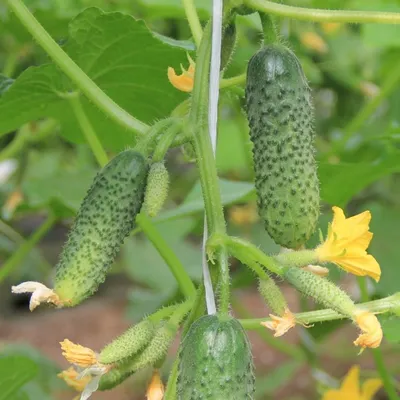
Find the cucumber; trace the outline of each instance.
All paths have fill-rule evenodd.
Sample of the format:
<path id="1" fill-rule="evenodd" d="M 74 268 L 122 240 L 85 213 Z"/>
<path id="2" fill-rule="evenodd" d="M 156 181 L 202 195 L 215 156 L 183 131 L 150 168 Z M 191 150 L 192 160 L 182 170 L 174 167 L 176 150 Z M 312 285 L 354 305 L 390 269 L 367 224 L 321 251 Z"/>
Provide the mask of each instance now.
<path id="1" fill-rule="evenodd" d="M 253 399 L 255 388 L 253 369 L 253 362 L 250 343 L 244 330 L 237 320 L 229 317 L 221 317 L 214 315 L 208 315 L 200 318 L 193 324 L 182 342 L 179 354 L 179 367 L 177 385 L 177 400 L 246 400 Z"/>
<path id="2" fill-rule="evenodd" d="M 165 166 L 163 162 L 157 162 L 151 166 L 149 171 L 143 206 L 143 210 L 151 217 L 156 217 L 161 210 L 168 196 L 169 182 L 169 176 L 168 171 Z"/>
<path id="3" fill-rule="evenodd" d="M 103 281 L 109 268 L 112 264 L 126 236 L 128 236 L 134 227 L 135 219 L 142 206 L 149 167 L 147 161 L 143 155 L 134 150 L 130 149 L 120 153 L 113 159 L 98 173 L 81 205 L 74 224 L 56 267 L 56 273 L 54 290 L 63 306 L 74 306 L 95 292 Z"/>
<path id="4" fill-rule="evenodd" d="M 255 183 L 258 199 L 259 214 L 263 220 L 267 231 L 277 244 L 287 248 L 297 249 L 304 244 L 315 230 L 319 214 L 319 185 L 314 154 L 314 115 L 310 89 L 298 59 L 292 51 L 280 44 L 265 46 L 250 59 L 247 71 L 246 96 L 246 108 L 250 130 L 250 137 L 253 144 L 253 152 L 255 176 Z"/>

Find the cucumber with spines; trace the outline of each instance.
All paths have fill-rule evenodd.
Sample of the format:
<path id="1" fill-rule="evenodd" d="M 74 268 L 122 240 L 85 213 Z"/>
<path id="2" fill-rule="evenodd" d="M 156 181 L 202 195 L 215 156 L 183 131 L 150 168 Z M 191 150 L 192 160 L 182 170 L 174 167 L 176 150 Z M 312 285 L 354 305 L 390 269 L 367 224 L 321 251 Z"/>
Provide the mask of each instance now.
<path id="1" fill-rule="evenodd" d="M 250 129 L 250 136 L 254 145 L 253 149 L 256 191 L 257 191 L 259 212 L 264 222 L 266 229 L 275 242 L 283 247 L 295 249 L 303 245 L 315 230 L 319 214 L 319 185 L 314 154 L 314 114 L 310 89 L 298 59 L 292 51 L 280 44 L 272 44 L 264 47 L 253 56 L 248 64 L 246 90 L 246 108 Z"/>
<path id="2" fill-rule="evenodd" d="M 179 355 L 179 368 L 177 384 L 177 400 L 253 400 L 255 390 L 253 368 L 253 361 L 250 344 L 244 329 L 236 319 L 229 317 L 222 317 L 215 315 L 208 315 L 200 318 L 191 326 L 181 344 Z"/>
<path id="3" fill-rule="evenodd" d="M 142 206 L 149 169 L 147 159 L 140 153 L 132 149 L 120 153 L 114 158 L 98 173 L 81 205 L 56 269 L 55 285 L 54 290 L 63 306 L 74 306 L 95 292 L 103 281 L 109 268 L 112 264 L 124 240 L 130 233 L 134 227 L 136 217 Z"/>

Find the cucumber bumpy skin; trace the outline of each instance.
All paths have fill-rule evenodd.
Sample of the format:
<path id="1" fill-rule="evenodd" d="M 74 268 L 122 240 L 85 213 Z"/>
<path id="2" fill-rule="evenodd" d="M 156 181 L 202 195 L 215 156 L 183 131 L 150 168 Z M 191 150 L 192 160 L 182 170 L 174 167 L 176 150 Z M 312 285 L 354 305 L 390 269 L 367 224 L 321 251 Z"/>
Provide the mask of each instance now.
<path id="1" fill-rule="evenodd" d="M 297 249 L 304 244 L 315 230 L 319 214 L 319 185 L 314 157 L 314 115 L 310 90 L 298 59 L 292 51 L 282 45 L 276 44 L 264 47 L 250 59 L 247 72 L 246 97 L 246 106 L 254 157 L 255 183 L 258 199 L 259 213 L 264 222 L 267 231 L 277 244 L 287 248 Z"/>
<path id="2" fill-rule="evenodd" d="M 64 306 L 74 306 L 95 292 L 100 284 L 105 280 L 105 275 L 112 264 L 124 240 L 130 233 L 134 227 L 135 219 L 142 206 L 149 167 L 147 161 L 143 155 L 134 150 L 130 149 L 120 153 L 113 159 L 98 173 L 81 205 L 73 227 L 70 233 L 56 269 L 55 285 L 54 290 Z"/>
<path id="3" fill-rule="evenodd" d="M 199 318 L 190 328 L 181 345 L 179 356 L 179 371 L 177 383 L 177 400 L 253 400 L 255 389 L 254 383 L 253 364 L 250 343 L 244 330 L 237 320 L 229 317 L 222 318 L 215 315 L 209 315 Z"/>

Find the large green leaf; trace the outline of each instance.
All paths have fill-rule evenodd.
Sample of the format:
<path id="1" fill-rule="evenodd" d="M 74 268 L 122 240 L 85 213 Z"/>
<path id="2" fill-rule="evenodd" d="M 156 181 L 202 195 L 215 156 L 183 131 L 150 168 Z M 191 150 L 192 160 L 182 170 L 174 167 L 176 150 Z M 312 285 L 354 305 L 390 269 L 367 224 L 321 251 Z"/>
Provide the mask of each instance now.
<path id="1" fill-rule="evenodd" d="M 136 20 L 131 16 L 120 13 L 105 13 L 95 8 L 89 8 L 80 14 L 70 23 L 69 30 L 70 36 L 64 49 L 70 56 L 96 83 L 103 90 L 122 107 L 136 117 L 145 122 L 150 123 L 159 118 L 166 116 L 186 96 L 169 85 L 166 71 L 169 66 L 179 68 L 180 63 L 187 63 L 185 50 L 177 45 L 171 46 L 160 40 L 150 32 L 144 22 Z M 8 117 L 0 119 L 0 134 L 10 132 L 26 122 L 48 116 L 55 117 L 61 121 L 64 135 L 67 139 L 77 142 L 85 141 L 77 124 L 68 100 L 68 95 L 75 89 L 71 82 L 65 77 L 55 65 L 49 64 L 36 67 L 31 67 L 21 74 L 0 100 L 0 114 Z M 107 148 L 120 149 L 133 143 L 133 137 L 104 115 L 86 99 L 83 103 L 84 108 L 101 140 Z"/>
<path id="2" fill-rule="evenodd" d="M 138 0 L 139 3 L 148 14 L 152 17 L 175 18 L 186 18 L 182 0 Z M 198 13 L 201 18 L 207 18 L 211 10 L 211 2 L 208 0 L 194 0 L 195 7 Z"/>
<path id="3" fill-rule="evenodd" d="M 321 182 L 321 196 L 324 201 L 330 204 L 344 207 L 348 201 L 355 195 L 372 183 L 389 174 L 400 171 L 400 152 L 397 151 L 378 161 L 369 163 L 364 162 L 360 163 L 341 163 L 337 164 L 319 163 L 319 175 Z"/>
<path id="4" fill-rule="evenodd" d="M 20 398 L 19 391 L 23 385 L 34 378 L 38 371 L 36 363 L 27 357 L 15 356 L 0 356 L 0 400 L 10 400 Z"/>

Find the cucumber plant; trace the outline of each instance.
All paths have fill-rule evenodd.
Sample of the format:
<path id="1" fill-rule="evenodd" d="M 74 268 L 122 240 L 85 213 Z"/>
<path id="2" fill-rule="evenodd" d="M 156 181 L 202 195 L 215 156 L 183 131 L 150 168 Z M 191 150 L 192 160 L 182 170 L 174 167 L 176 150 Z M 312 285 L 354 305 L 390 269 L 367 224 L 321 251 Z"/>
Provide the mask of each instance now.
<path id="1" fill-rule="evenodd" d="M 361 331 L 354 344 L 363 348 L 378 348 L 384 334 L 375 313 L 395 311 L 400 305 L 399 294 L 358 305 L 334 283 L 315 274 L 328 271 L 317 264 L 332 263 L 358 276 L 369 276 L 378 281 L 381 275 L 379 263 L 366 251 L 373 234 L 369 231 L 370 212 L 347 218 L 339 207 L 333 207 L 334 218 L 326 236 L 317 247 L 309 246 L 308 240 L 315 233 L 320 213 L 320 187 L 316 159 L 314 113 L 311 90 L 299 59 L 277 34 L 272 14 L 320 20 L 355 22 L 400 22 L 399 14 L 330 11 L 301 9 L 255 0 L 226 0 L 224 6 L 203 27 L 192 1 L 182 0 L 194 42 L 184 44 L 151 32 L 145 24 L 121 13 L 105 13 L 95 8 L 86 9 L 71 22 L 69 40 L 60 48 L 21 0 L 8 0 L 8 7 L 55 64 L 31 70 L 13 83 L 8 78 L 0 79 L 0 107 L 10 107 L 24 82 L 43 73 L 57 84 L 45 92 L 51 101 L 66 102 L 101 168 L 83 199 L 56 268 L 54 288 L 50 289 L 38 282 L 24 282 L 12 288 L 13 293 L 31 293 L 31 311 L 42 303 L 51 303 L 58 307 L 74 307 L 94 294 L 105 279 L 125 239 L 142 230 L 163 258 L 178 283 L 183 299 L 172 298 L 169 304 L 148 315 L 98 352 L 66 340 L 61 343 L 64 356 L 73 366 L 59 375 L 71 386 L 81 392 L 80 399 L 86 400 L 97 390 L 110 390 L 141 369 L 152 368 L 153 375 L 146 394 L 149 400 L 250 400 L 256 398 L 252 348 L 245 329 L 271 329 L 278 337 L 297 324 L 309 327 L 313 322 L 349 318 Z M 214 153 L 212 131 L 217 125 L 217 103 L 219 88 L 244 109 L 247 117 L 253 149 L 254 183 L 260 217 L 270 238 L 283 249 L 277 254 L 267 255 L 250 241 L 228 235 Z M 168 149 L 181 146 L 195 163 L 199 174 L 205 211 L 204 251 L 203 264 L 203 282 L 196 286 L 178 257 L 156 229 L 157 215 L 168 200 L 169 176 L 165 160 Z M 230 255 L 255 273 L 259 292 L 274 314 L 262 319 L 236 319 L 232 310 Z M 258 12 L 264 40 L 248 61 L 245 74 L 226 78 L 240 35 L 236 20 Z M 138 33 L 147 46 L 134 69 L 135 74 L 146 68 L 153 74 L 148 90 L 143 90 L 139 77 L 132 86 L 123 71 L 129 69 L 131 53 L 117 50 L 115 42 L 129 42 Z M 277 282 L 278 278 L 286 281 L 300 293 L 313 298 L 327 310 L 293 314 Z M 171 345 L 181 329 L 180 345 L 165 389 L 159 371 L 164 364 Z M 107 136 L 97 134 L 110 124 L 129 141 L 129 148 L 123 151 Z M 175 63 L 183 48 L 188 51 L 189 67 L 178 74 L 172 66 L 160 68 L 165 57 Z M 294 350 L 270 338 L 269 344 L 304 362 L 308 355 L 302 350 Z M 62 111 L 55 112 L 49 103 L 48 108 L 38 107 L 38 118 L 57 116 L 65 124 Z M 132 88 L 143 96 L 129 93 L 120 97 L 112 91 L 115 85 Z M 395 389 L 380 361 L 379 370 L 388 393 Z M 120 151 L 110 161 L 104 146 L 110 142 L 109 151 Z M 169 96 L 157 96 L 168 83 Z M 166 112 L 167 97 L 172 99 L 170 110 Z M 82 51 L 89 42 L 93 44 L 91 51 Z M 115 67 L 122 75 L 107 74 Z M 111 25 L 118 35 L 107 34 Z M 169 58 L 167 48 L 177 56 Z M 124 64 L 117 60 L 122 53 Z"/>

